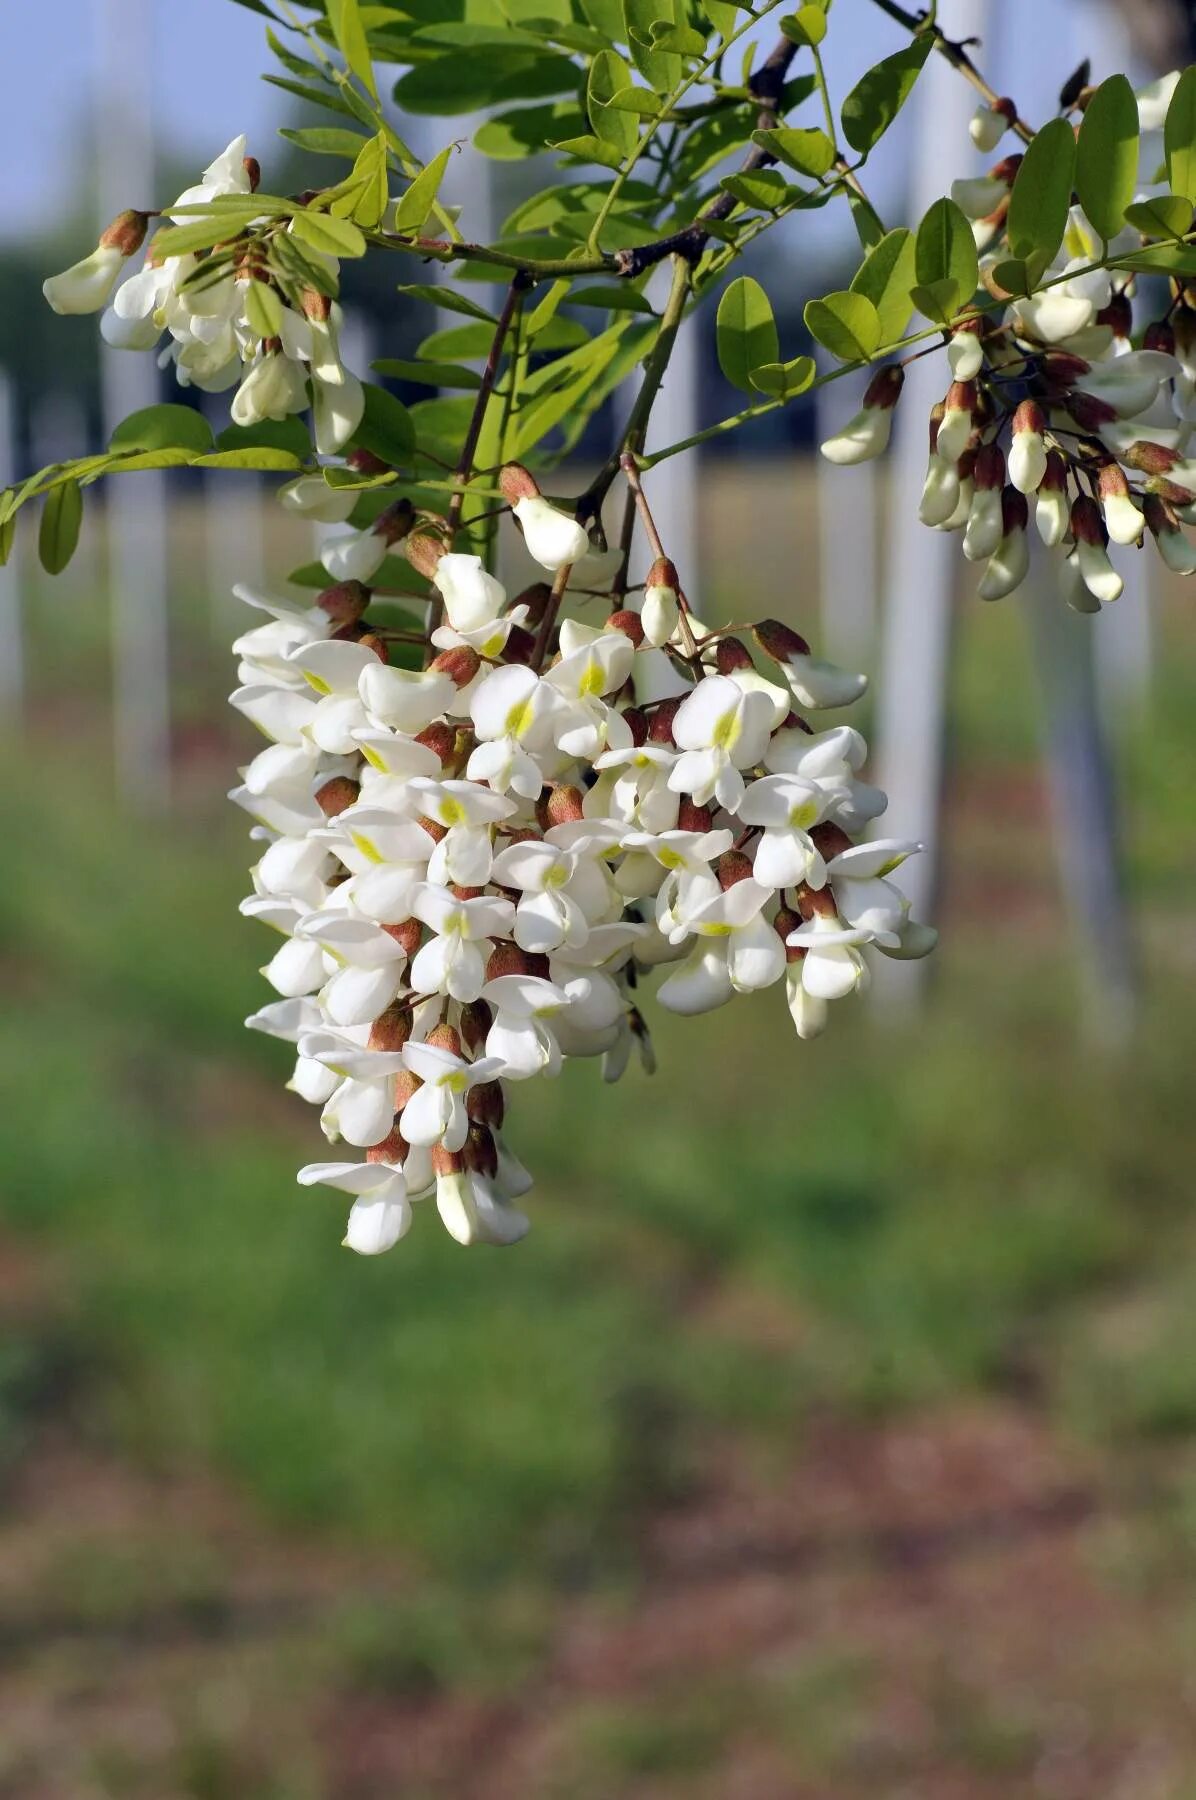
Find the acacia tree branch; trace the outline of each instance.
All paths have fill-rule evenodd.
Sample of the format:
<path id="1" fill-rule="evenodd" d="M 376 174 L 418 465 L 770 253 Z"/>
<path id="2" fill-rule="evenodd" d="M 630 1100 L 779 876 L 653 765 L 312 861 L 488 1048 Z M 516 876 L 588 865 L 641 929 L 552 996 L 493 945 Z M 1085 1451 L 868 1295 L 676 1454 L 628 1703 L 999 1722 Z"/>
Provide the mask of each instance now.
<path id="1" fill-rule="evenodd" d="M 991 107 L 1002 98 L 987 81 L 969 56 L 966 44 L 949 39 L 929 14 L 912 12 L 896 0 L 872 0 L 880 10 L 915 35 L 930 36 L 936 49 L 982 96 Z M 1019 116 L 1015 116 L 1009 126 L 1021 140 L 1028 144 L 1035 135 L 1034 129 Z"/>

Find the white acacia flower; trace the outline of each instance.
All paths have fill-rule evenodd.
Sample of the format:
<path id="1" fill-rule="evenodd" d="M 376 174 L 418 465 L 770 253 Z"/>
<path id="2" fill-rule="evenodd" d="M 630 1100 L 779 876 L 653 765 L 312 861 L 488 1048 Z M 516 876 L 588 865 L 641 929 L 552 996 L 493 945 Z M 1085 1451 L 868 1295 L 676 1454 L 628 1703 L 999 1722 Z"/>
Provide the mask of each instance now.
<path id="1" fill-rule="evenodd" d="M 817 888 L 825 878 L 825 864 L 809 833 L 821 821 L 835 797 L 834 792 L 811 780 L 792 775 L 770 774 L 750 783 L 736 813 L 743 823 L 764 828 L 756 848 L 753 866 L 756 881 L 776 891 L 805 882 Z"/>
<path id="2" fill-rule="evenodd" d="M 376 1255 L 391 1249 L 409 1230 L 412 1216 L 405 1165 L 379 1161 L 362 1163 L 342 1162 L 312 1163 L 299 1170 L 297 1179 L 304 1187 L 320 1183 L 356 1196 L 347 1223 L 344 1245 L 361 1255 Z"/>
<path id="3" fill-rule="evenodd" d="M 393 1129 L 395 1110 L 395 1077 L 407 1068 L 401 1051 L 371 1051 L 347 1032 L 319 1030 L 300 1038 L 299 1047 L 301 1056 L 325 1066 L 341 1079 L 322 1109 L 321 1124 L 326 1136 L 334 1142 L 341 1138 L 355 1146 L 367 1148 L 384 1142 Z"/>
<path id="4" fill-rule="evenodd" d="M 577 946 L 586 942 L 593 924 L 607 921 L 614 897 L 617 910 L 622 909 L 602 858 L 621 839 L 619 826 L 584 820 L 550 829 L 543 839 L 531 839 L 513 844 L 496 855 L 491 878 L 500 885 L 520 889 L 522 894 L 515 912 L 513 933 L 516 943 L 528 953 L 547 953 L 564 945 Z"/>
<path id="5" fill-rule="evenodd" d="M 279 489 L 277 497 L 284 510 L 324 523 L 344 523 L 355 508 L 359 493 L 354 488 L 339 488 L 330 485 L 321 474 L 298 476 Z"/>
<path id="6" fill-rule="evenodd" d="M 291 654 L 289 664 L 304 675 L 309 685 L 320 697 L 304 730 L 321 749 L 336 755 L 352 754 L 358 747 L 354 733 L 368 726 L 367 712 L 360 695 L 362 673 L 373 665 L 382 666 L 375 651 L 366 645 L 345 640 L 329 640 L 302 646 Z"/>
<path id="7" fill-rule="evenodd" d="M 541 1073 L 556 1075 L 561 1067 L 562 1052 L 552 1029 L 545 1021 L 571 1005 L 570 995 L 555 983 L 536 976 L 512 973 L 486 981 L 479 997 L 493 1009 L 494 1021 L 486 1038 L 485 1055 L 501 1062 L 503 1077 L 514 1080 L 527 1079 Z"/>
<path id="8" fill-rule="evenodd" d="M 555 689 L 528 667 L 513 664 L 501 666 L 485 676 L 472 693 L 470 712 L 478 742 L 465 769 L 471 781 L 487 783 L 502 794 L 510 790 L 525 798 L 535 799 L 541 791 L 549 765 L 555 762 L 554 727 L 559 698 Z"/>
<path id="9" fill-rule="evenodd" d="M 868 985 L 869 973 L 860 948 L 873 941 L 873 934 L 866 928 L 843 925 L 838 919 L 816 914 L 785 938 L 787 945 L 804 949 L 805 955 L 800 964 L 801 981 L 804 992 L 815 1000 L 823 1002 L 842 998 Z"/>
<path id="10" fill-rule="evenodd" d="M 494 938 L 509 935 L 516 911 L 508 900 L 486 896 L 460 900 L 444 888 L 428 883 L 417 889 L 413 899 L 413 915 L 428 925 L 435 935 L 417 951 L 408 974 L 412 988 L 423 994 L 442 993 L 457 1001 L 471 1002 L 477 999 L 485 982 L 485 966 Z"/>
<path id="11" fill-rule="evenodd" d="M 881 789 L 856 779 L 856 773 L 867 759 L 867 745 L 860 732 L 843 724 L 815 734 L 792 728 L 773 734 L 764 762 L 770 773 L 793 775 L 830 791 L 832 796 L 825 817 L 849 832 L 857 831 L 884 811 L 888 800 Z"/>
<path id="12" fill-rule="evenodd" d="M 673 724 L 673 738 L 682 752 L 669 777 L 669 786 L 676 792 L 689 794 L 698 806 L 714 798 L 730 810 L 735 810 L 746 788 L 740 770 L 759 764 L 767 749 L 773 716 L 772 704 L 764 693 L 746 692 L 732 679 L 719 675 L 704 676 L 678 708 Z"/>
<path id="13" fill-rule="evenodd" d="M 552 725 L 556 744 L 568 756 L 593 760 L 612 732 L 627 737 L 621 718 L 602 699 L 621 688 L 628 679 L 635 657 L 635 646 L 623 632 L 611 631 L 596 634 L 560 658 L 544 678 L 560 697 Z"/>
<path id="14" fill-rule="evenodd" d="M 854 845 L 830 859 L 826 866 L 826 877 L 832 891 L 839 916 L 848 926 L 868 930 L 876 943 L 897 935 L 910 909 L 905 894 L 884 878 L 924 846 L 914 841 L 894 839 L 879 839 Z"/>
<path id="15" fill-rule="evenodd" d="M 454 1240 L 466 1246 L 481 1243 L 502 1247 L 517 1242 L 528 1232 L 529 1222 L 524 1214 L 510 1204 L 510 1198 L 503 1193 L 500 1182 L 475 1171 L 460 1169 L 438 1174 L 436 1181 L 436 1203 L 442 1222 Z"/>
<path id="16" fill-rule="evenodd" d="M 585 528 L 573 517 L 561 511 L 539 495 L 527 495 L 517 500 L 511 508 L 522 528 L 527 549 L 533 560 L 553 574 L 565 566 L 578 564 L 591 552 L 590 540 Z"/>
<path id="17" fill-rule="evenodd" d="M 450 552 L 441 556 L 436 565 L 434 580 L 444 602 L 446 619 L 456 632 L 473 632 L 494 626 L 507 602 L 506 590 L 502 583 L 486 570 L 479 556 Z"/>
<path id="18" fill-rule="evenodd" d="M 320 909 L 301 918 L 295 926 L 296 941 L 307 940 L 321 947 L 339 967 L 324 986 L 320 999 L 330 1022 L 337 1027 L 371 1024 L 389 1007 L 403 987 L 407 955 L 403 945 L 372 920 L 343 911 Z"/>
<path id="19" fill-rule="evenodd" d="M 583 809 L 587 817 L 611 817 L 649 833 L 656 833 L 676 828 L 681 797 L 669 786 L 669 777 L 679 753 L 669 745 L 648 742 L 638 746 L 606 750 L 594 758 L 593 766 L 601 777 L 583 798 Z"/>
<path id="20" fill-rule="evenodd" d="M 496 1057 L 484 1056 L 471 1063 L 442 1046 L 413 1041 L 406 1044 L 402 1053 L 404 1066 L 420 1078 L 422 1084 L 401 1112 L 401 1129 L 405 1140 L 413 1146 L 442 1145 L 446 1151 L 460 1151 L 468 1135 L 467 1094 L 476 1086 L 496 1079 L 502 1072 L 502 1062 Z"/>
<path id="21" fill-rule="evenodd" d="M 669 1010 L 684 1014 L 698 1013 L 720 1006 L 736 992 L 755 991 L 781 979 L 786 965 L 785 948 L 774 927 L 761 915 L 774 890 L 748 877 L 708 897 L 688 915 L 687 928 L 697 936 L 693 950 L 668 975 L 658 991 L 659 1002 Z"/>
<path id="22" fill-rule="evenodd" d="M 435 883 L 454 883 L 465 886 L 479 886 L 489 880 L 493 857 L 493 831 L 496 824 L 514 814 L 517 805 L 505 795 L 482 786 L 477 781 L 445 781 L 416 777 L 406 785 L 420 814 L 447 829 L 434 851 L 429 867 L 429 879 Z"/>
<path id="23" fill-rule="evenodd" d="M 451 707 L 457 691 L 451 676 L 441 670 L 411 670 L 382 663 L 375 655 L 362 661 L 358 685 L 359 696 L 372 722 L 413 736 L 424 730 Z"/>
<path id="24" fill-rule="evenodd" d="M 320 548 L 319 559 L 334 581 L 357 580 L 368 583 L 379 570 L 388 553 L 388 545 L 384 535 L 370 530 L 349 530 L 326 539 Z"/>
<path id="25" fill-rule="evenodd" d="M 268 419 L 279 421 L 305 408 L 308 403 L 307 379 L 304 367 L 280 352 L 265 352 L 253 362 L 234 396 L 230 410 L 233 423 L 243 427 L 258 424 Z"/>

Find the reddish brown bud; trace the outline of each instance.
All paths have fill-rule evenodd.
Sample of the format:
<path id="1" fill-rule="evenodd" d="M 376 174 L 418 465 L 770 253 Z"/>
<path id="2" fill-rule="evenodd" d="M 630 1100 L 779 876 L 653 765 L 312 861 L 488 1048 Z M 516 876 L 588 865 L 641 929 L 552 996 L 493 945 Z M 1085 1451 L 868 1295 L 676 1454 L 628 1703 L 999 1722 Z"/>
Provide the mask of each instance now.
<path id="1" fill-rule="evenodd" d="M 976 413 L 979 395 L 978 387 L 974 380 L 952 382 L 948 390 L 945 401 L 945 411 L 965 412 L 973 417 Z"/>
<path id="2" fill-rule="evenodd" d="M 403 1005 L 392 1005 L 372 1023 L 367 1044 L 368 1050 L 391 1053 L 400 1052 L 411 1036 L 412 1018 L 410 1007 Z"/>
<path id="3" fill-rule="evenodd" d="M 422 1085 L 421 1079 L 410 1070 L 405 1069 L 398 1072 L 394 1078 L 394 1101 L 396 1112 L 400 1114 L 408 1102 Z"/>
<path id="4" fill-rule="evenodd" d="M 505 1102 L 500 1082 L 492 1081 L 478 1084 L 470 1090 L 466 1098 L 466 1108 L 469 1118 L 496 1130 L 501 1128 L 505 1114 Z"/>
<path id="5" fill-rule="evenodd" d="M 1151 476 L 1146 483 L 1146 491 L 1158 495 L 1172 506 L 1179 507 L 1189 507 L 1196 498 L 1196 493 L 1161 476 Z"/>
<path id="6" fill-rule="evenodd" d="M 943 402 L 938 402 L 931 408 L 929 418 L 929 452 L 932 457 L 937 451 L 938 430 L 945 413 L 945 406 Z"/>
<path id="7" fill-rule="evenodd" d="M 304 289 L 299 297 L 304 316 L 311 322 L 320 323 L 327 322 L 331 315 L 332 301 L 330 296 L 310 287 Z"/>
<path id="8" fill-rule="evenodd" d="M 516 974 L 525 975 L 530 973 L 530 960 L 528 954 L 511 941 L 501 941 L 495 945 L 487 961 L 485 972 L 485 978 L 488 983 L 505 975 Z M 535 835 L 528 833 L 528 837 Z"/>
<path id="9" fill-rule="evenodd" d="M 677 591 L 680 587 L 680 580 L 677 569 L 670 559 L 662 556 L 655 560 L 648 572 L 644 587 L 658 586 Z"/>
<path id="10" fill-rule="evenodd" d="M 401 498 L 390 505 L 379 515 L 372 528 L 374 534 L 382 537 L 388 546 L 406 539 L 411 531 L 415 516 L 411 502 L 405 498 Z"/>
<path id="11" fill-rule="evenodd" d="M 895 406 L 900 396 L 905 380 L 905 369 L 899 364 L 888 364 L 879 369 L 865 389 L 864 406 L 887 410 Z"/>
<path id="12" fill-rule="evenodd" d="M 1089 393 L 1074 390 L 1064 395 L 1064 403 L 1078 426 L 1085 432 L 1097 433 L 1105 426 L 1117 419 L 1116 409 L 1109 403 Z"/>
<path id="13" fill-rule="evenodd" d="M 1013 153 L 1000 160 L 989 169 L 988 173 L 991 178 L 1012 187 L 1023 160 L 1023 153 Z"/>
<path id="14" fill-rule="evenodd" d="M 1150 475 L 1167 475 L 1183 459 L 1179 451 L 1150 441 L 1138 440 L 1123 455 L 1122 460 L 1130 467 Z"/>
<path id="15" fill-rule="evenodd" d="M 247 177 L 250 191 L 256 192 L 260 184 L 261 171 L 258 159 L 252 155 L 247 155 L 242 158 L 242 166 Z"/>
<path id="16" fill-rule="evenodd" d="M 785 663 L 795 657 L 809 655 L 810 648 L 806 640 L 788 625 L 778 620 L 770 618 L 761 621 L 753 626 L 753 635 L 760 648 L 775 661 Z"/>
<path id="17" fill-rule="evenodd" d="M 1088 495 L 1080 495 L 1073 502 L 1070 515 L 1071 531 L 1077 541 L 1101 547 L 1107 543 L 1107 533 L 1097 502 Z"/>
<path id="18" fill-rule="evenodd" d="M 358 580 L 348 580 L 331 586 L 320 593 L 316 603 L 338 626 L 356 624 L 365 612 L 371 599 L 371 590 Z"/>
<path id="19" fill-rule="evenodd" d="M 1067 487 L 1067 465 L 1063 456 L 1058 450 L 1052 449 L 1047 452 L 1045 471 L 1040 486 L 1040 491 L 1065 492 Z"/>
<path id="20" fill-rule="evenodd" d="M 534 627 L 539 625 L 552 598 L 552 587 L 547 583 L 540 581 L 531 584 L 518 595 L 513 603 L 514 606 L 524 606 L 528 608 L 527 626 Z"/>
<path id="21" fill-rule="evenodd" d="M 491 1179 L 497 1175 L 498 1163 L 497 1151 L 492 1133 L 486 1124 L 471 1120 L 464 1150 L 465 1166 L 472 1172 Z"/>
<path id="22" fill-rule="evenodd" d="M 481 667 L 481 658 L 474 649 L 466 645 L 459 645 L 440 652 L 433 660 L 430 666 L 431 670 L 448 674 L 458 689 L 465 688 L 473 681 Z"/>
<path id="23" fill-rule="evenodd" d="M 712 810 L 707 806 L 700 806 L 687 796 L 683 796 L 680 801 L 677 828 L 682 831 L 704 833 L 711 830 L 713 821 Z"/>
<path id="24" fill-rule="evenodd" d="M 442 1022 L 434 1027 L 428 1034 L 426 1042 L 431 1046 L 445 1050 L 459 1058 L 461 1054 L 461 1042 L 458 1032 L 446 1023 Z"/>
<path id="25" fill-rule="evenodd" d="M 450 1152 L 441 1144 L 436 1144 L 431 1151 L 431 1161 L 433 1172 L 437 1177 L 451 1176 L 461 1174 L 465 1168 L 464 1156 L 460 1151 Z"/>
<path id="26" fill-rule="evenodd" d="M 509 632 L 502 659 L 507 663 L 529 665 L 536 650 L 536 639 L 532 632 L 520 626 L 512 626 Z"/>
<path id="27" fill-rule="evenodd" d="M 841 827 L 830 821 L 815 825 L 810 832 L 811 839 L 822 855 L 828 861 L 851 847 L 851 840 Z"/>
<path id="28" fill-rule="evenodd" d="M 405 553 L 408 561 L 419 573 L 430 579 L 434 579 L 437 566 L 448 548 L 445 539 L 438 533 L 429 528 L 421 526 L 418 530 L 410 531 L 405 540 Z"/>
<path id="29" fill-rule="evenodd" d="M 1040 369 L 1043 376 L 1056 385 L 1069 386 L 1081 376 L 1089 372 L 1090 364 L 1083 358 L 1066 351 L 1049 351 L 1040 359 Z"/>
<path id="30" fill-rule="evenodd" d="M 1096 315 L 1096 322 L 1110 327 L 1115 337 L 1124 339 L 1131 335 L 1132 327 L 1132 305 L 1127 295 L 1123 292 L 1113 295 L 1108 305 L 1098 311 Z"/>
<path id="31" fill-rule="evenodd" d="M 975 486 L 978 490 L 994 490 L 1003 487 L 1006 475 L 1005 456 L 998 444 L 992 443 L 983 446 L 977 451 L 973 478 Z"/>
<path id="32" fill-rule="evenodd" d="M 356 640 L 360 646 L 373 652 L 382 663 L 389 663 L 389 649 L 384 639 L 372 630 L 362 630 Z"/>
<path id="33" fill-rule="evenodd" d="M 1014 531 L 1027 529 L 1028 520 L 1028 503 L 1025 495 L 1011 485 L 1005 487 L 1002 496 L 1003 533 L 1007 536 Z"/>
<path id="34" fill-rule="evenodd" d="M 541 802 L 546 823 L 545 830 L 554 826 L 580 821 L 584 816 L 582 790 L 574 786 L 561 784 L 550 788 Z"/>
<path id="35" fill-rule="evenodd" d="M 404 950 L 408 958 L 413 957 L 420 945 L 422 934 L 422 927 L 420 921 L 412 917 L 404 921 L 382 925 L 381 929 Z"/>
<path id="36" fill-rule="evenodd" d="M 670 698 L 653 709 L 649 731 L 649 741 L 668 745 L 673 743 L 673 724 L 678 710 L 682 702 L 681 698 Z"/>
<path id="37" fill-rule="evenodd" d="M 644 632 L 642 622 L 638 614 L 629 609 L 621 609 L 612 613 L 606 621 L 605 629 L 622 633 L 638 648 L 644 642 Z"/>
<path id="38" fill-rule="evenodd" d="M 622 714 L 623 720 L 631 734 L 633 744 L 638 747 L 647 741 L 649 722 L 647 714 L 637 707 L 627 707 Z"/>
<path id="39" fill-rule="evenodd" d="M 745 879 L 751 878 L 753 867 L 751 861 L 743 852 L 732 849 L 723 853 L 718 859 L 715 865 L 715 873 L 721 888 L 725 891 Z"/>
<path id="40" fill-rule="evenodd" d="M 1166 319 L 1151 321 L 1146 328 L 1143 338 L 1143 348 L 1168 354 L 1175 354 L 1176 340 L 1174 329 Z"/>
<path id="41" fill-rule="evenodd" d="M 822 916 L 833 920 L 837 919 L 837 909 L 833 894 L 829 884 L 820 889 L 813 889 L 804 883 L 796 891 L 796 897 L 802 920 L 807 921 L 816 916 Z"/>
<path id="42" fill-rule="evenodd" d="M 773 922 L 775 931 L 783 941 L 801 926 L 802 922 L 800 914 L 787 907 L 782 906 L 778 910 Z M 786 945 L 786 960 L 791 963 L 802 959 L 805 954 L 804 947 Z"/>
<path id="43" fill-rule="evenodd" d="M 1041 407 L 1035 399 L 1025 399 L 1019 404 L 1014 413 L 1012 421 L 1012 432 L 1017 433 L 1026 433 L 1041 436 L 1046 430 L 1047 422 Z"/>
<path id="44" fill-rule="evenodd" d="M 443 721 L 438 721 L 427 727 L 415 736 L 415 741 L 431 749 L 440 759 L 442 767 L 450 767 L 455 757 L 456 741 L 456 734 L 452 727 Z"/>
<path id="45" fill-rule="evenodd" d="M 117 248 L 124 257 L 129 258 L 138 251 L 144 242 L 148 225 L 148 214 L 129 209 L 119 213 L 100 235 L 99 246 L 105 248 Z"/>
<path id="46" fill-rule="evenodd" d="M 363 447 L 358 447 L 349 452 L 346 459 L 348 467 L 355 472 L 367 475 L 387 473 L 391 466 L 373 452 Z"/>
<path id="47" fill-rule="evenodd" d="M 1128 482 L 1118 462 L 1110 460 L 1101 467 L 1098 478 L 1098 490 L 1101 500 L 1117 497 L 1128 497 L 1130 491 Z"/>
<path id="48" fill-rule="evenodd" d="M 409 1146 L 396 1121 L 387 1137 L 379 1143 L 366 1149 L 365 1160 L 370 1164 L 383 1163 L 394 1165 L 400 1165 L 404 1162 L 409 1151 Z"/>
<path id="49" fill-rule="evenodd" d="M 1180 521 L 1171 507 L 1159 494 L 1149 493 L 1144 497 L 1143 510 L 1147 526 L 1155 537 L 1180 531 Z"/>
<path id="50" fill-rule="evenodd" d="M 498 485 L 504 499 L 512 506 L 522 499 L 539 497 L 541 491 L 532 475 L 521 463 L 508 463 L 499 471 Z"/>
<path id="51" fill-rule="evenodd" d="M 720 639 L 715 648 L 715 664 L 719 674 L 728 675 L 753 667 L 751 656 L 742 641 L 732 635 Z"/>
<path id="52" fill-rule="evenodd" d="M 360 786 L 356 781 L 344 776 L 330 778 L 316 792 L 314 797 L 317 804 L 326 817 L 335 817 L 355 803 L 360 796 Z"/>
<path id="53" fill-rule="evenodd" d="M 481 886 L 471 886 L 459 883 L 449 883 L 449 890 L 455 898 L 461 901 L 465 901 L 480 898 L 486 890 Z"/>
<path id="54" fill-rule="evenodd" d="M 463 1005 L 461 1011 L 460 1029 L 463 1042 L 470 1053 L 475 1054 L 480 1050 L 493 1021 L 493 1015 L 488 1004 L 480 999 Z"/>

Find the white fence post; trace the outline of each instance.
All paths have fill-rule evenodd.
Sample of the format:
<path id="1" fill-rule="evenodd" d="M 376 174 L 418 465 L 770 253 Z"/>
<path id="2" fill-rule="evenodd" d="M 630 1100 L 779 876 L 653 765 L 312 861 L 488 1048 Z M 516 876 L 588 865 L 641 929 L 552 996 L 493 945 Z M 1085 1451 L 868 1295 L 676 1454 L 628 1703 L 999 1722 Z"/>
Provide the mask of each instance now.
<path id="1" fill-rule="evenodd" d="M 25 678 L 23 633 L 21 611 L 22 566 L 25 534 L 18 530 L 14 537 L 7 563 L 0 568 L 0 711 L 5 728 L 18 725 L 24 697 Z M 13 385 L 6 370 L 0 368 L 0 489 L 16 480 L 16 421 Z"/>
<path id="2" fill-rule="evenodd" d="M 854 670 L 866 668 L 873 658 L 877 628 L 877 517 L 880 492 L 877 464 L 871 460 L 852 467 L 834 467 L 818 454 L 816 482 L 819 540 L 820 636 L 817 653 Z M 815 412 L 816 441 L 820 442 L 840 431 L 859 408 L 865 377 L 831 383 L 817 390 Z"/>
<path id="3" fill-rule="evenodd" d="M 111 598 L 115 759 L 118 790 L 127 803 L 147 810 L 164 806 L 170 790 L 169 652 L 166 589 L 168 557 L 165 479 L 156 471 L 112 478 L 106 497 L 109 578 Z M 94 0 L 98 42 L 96 85 L 100 206 L 103 224 L 125 207 L 152 205 L 155 192 L 151 101 L 154 90 L 150 0 Z M 109 432 L 126 414 L 158 401 L 158 377 L 153 357 L 104 347 L 101 358 L 103 410 Z"/>

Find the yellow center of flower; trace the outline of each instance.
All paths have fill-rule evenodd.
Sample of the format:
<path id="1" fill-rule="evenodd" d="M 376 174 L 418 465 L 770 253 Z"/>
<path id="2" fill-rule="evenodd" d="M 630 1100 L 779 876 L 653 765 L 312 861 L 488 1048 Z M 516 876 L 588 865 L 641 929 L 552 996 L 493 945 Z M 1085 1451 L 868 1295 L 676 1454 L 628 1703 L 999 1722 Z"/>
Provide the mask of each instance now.
<path id="1" fill-rule="evenodd" d="M 722 716 L 716 725 L 712 738 L 712 747 L 730 751 L 740 735 L 738 707 L 734 707 Z"/>
<path id="2" fill-rule="evenodd" d="M 506 734 L 519 739 L 530 727 L 534 718 L 534 708 L 530 698 L 520 702 L 510 710 L 506 720 Z"/>
<path id="3" fill-rule="evenodd" d="M 818 814 L 818 806 L 815 800 L 806 800 L 796 804 L 790 811 L 789 824 L 792 828 L 807 829 L 816 822 Z"/>
<path id="4" fill-rule="evenodd" d="M 439 822 L 447 827 L 452 827 L 465 824 L 466 820 L 465 810 L 459 801 L 449 795 L 441 800 L 439 806 Z"/>

